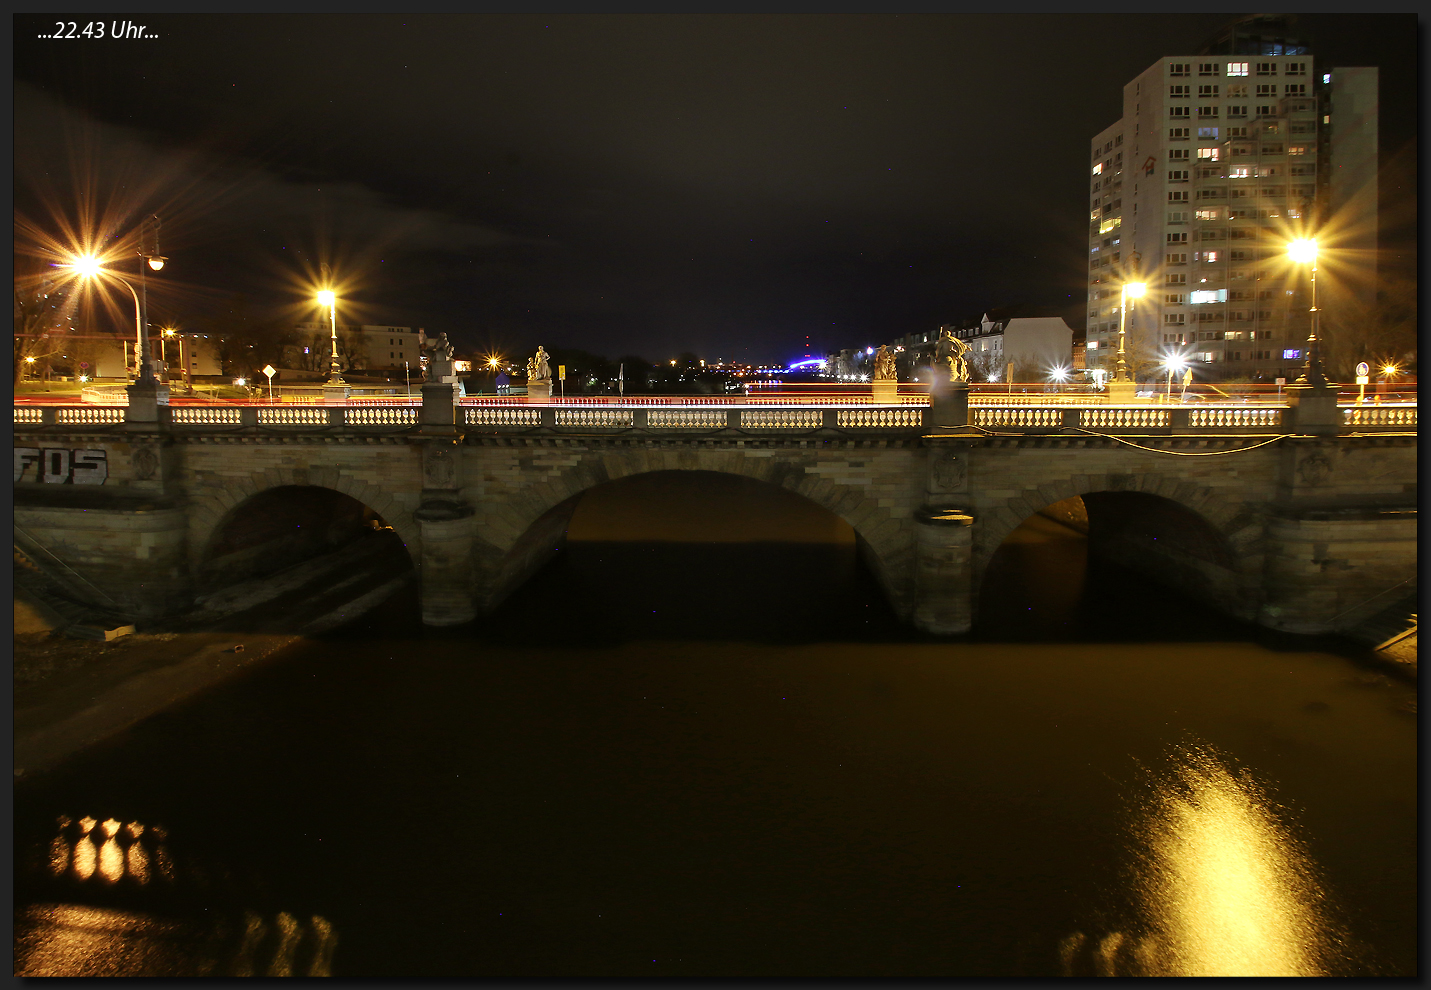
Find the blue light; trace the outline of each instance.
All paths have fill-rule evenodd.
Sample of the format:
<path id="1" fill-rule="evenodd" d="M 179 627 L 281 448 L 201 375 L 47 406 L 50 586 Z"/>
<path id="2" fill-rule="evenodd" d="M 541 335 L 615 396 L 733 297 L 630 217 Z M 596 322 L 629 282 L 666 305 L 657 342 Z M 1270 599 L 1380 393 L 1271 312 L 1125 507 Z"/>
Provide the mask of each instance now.
<path id="1" fill-rule="evenodd" d="M 824 366 L 824 359 L 816 358 L 812 358 L 801 361 L 795 362 L 790 365 L 788 370 L 794 370 L 798 368 L 814 365 Z"/>

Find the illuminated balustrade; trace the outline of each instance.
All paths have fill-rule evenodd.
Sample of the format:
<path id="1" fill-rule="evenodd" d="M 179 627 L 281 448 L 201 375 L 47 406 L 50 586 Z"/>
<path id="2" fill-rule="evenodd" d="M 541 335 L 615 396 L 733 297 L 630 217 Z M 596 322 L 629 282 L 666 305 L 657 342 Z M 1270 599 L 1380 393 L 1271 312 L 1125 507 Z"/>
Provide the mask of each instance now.
<path id="1" fill-rule="evenodd" d="M 1415 427 L 1417 423 L 1417 406 L 1413 404 L 1399 405 L 1386 405 L 1358 406 L 1343 409 L 1343 421 L 1346 426 Z"/>
<path id="2" fill-rule="evenodd" d="M 353 426 L 412 426 L 418 422 L 418 407 L 390 405 L 386 406 L 362 406 L 355 408 L 348 408 L 345 412 L 345 424 Z"/>
<path id="3" fill-rule="evenodd" d="M 242 409 L 233 407 L 195 406 L 171 407 L 171 422 L 176 425 L 240 425 L 242 421 Z"/>

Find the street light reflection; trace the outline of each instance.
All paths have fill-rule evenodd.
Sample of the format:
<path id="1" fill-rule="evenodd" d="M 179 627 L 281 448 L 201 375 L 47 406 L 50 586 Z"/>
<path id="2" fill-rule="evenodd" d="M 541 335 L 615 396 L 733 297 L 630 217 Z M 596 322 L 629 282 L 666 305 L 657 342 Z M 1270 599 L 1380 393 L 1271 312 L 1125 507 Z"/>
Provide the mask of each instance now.
<path id="1" fill-rule="evenodd" d="M 1152 795 L 1135 830 L 1142 857 L 1133 872 L 1141 923 L 1095 941 L 1077 932 L 1059 947 L 1066 976 L 1075 974 L 1081 960 L 1101 975 L 1150 976 L 1329 976 L 1348 944 L 1333 929 L 1323 910 L 1327 898 L 1316 878 L 1313 862 L 1266 794 L 1248 774 L 1230 769 L 1227 760 L 1209 747 L 1181 751 L 1173 769 L 1151 783 Z"/>

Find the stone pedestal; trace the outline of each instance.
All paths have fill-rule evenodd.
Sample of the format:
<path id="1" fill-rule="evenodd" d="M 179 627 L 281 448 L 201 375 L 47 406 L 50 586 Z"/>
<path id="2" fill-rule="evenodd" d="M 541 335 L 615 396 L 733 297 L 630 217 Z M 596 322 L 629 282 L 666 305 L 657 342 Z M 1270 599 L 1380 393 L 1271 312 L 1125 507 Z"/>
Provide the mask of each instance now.
<path id="1" fill-rule="evenodd" d="M 456 423 L 456 412 L 459 393 L 458 388 L 452 384 L 436 383 L 426 383 L 421 386 L 422 403 L 420 421 L 424 428 L 431 427 L 453 428 Z"/>
<path id="2" fill-rule="evenodd" d="M 1338 433 L 1341 427 L 1341 412 L 1337 405 L 1336 393 L 1332 389 L 1293 385 L 1287 388 L 1285 395 L 1290 409 L 1292 424 L 1300 433 L 1331 435 Z"/>
<path id="3" fill-rule="evenodd" d="M 345 383 L 343 384 L 324 384 L 322 392 L 323 405 L 336 406 L 346 405 L 350 396 L 350 387 Z"/>
<path id="4" fill-rule="evenodd" d="M 529 381 L 527 387 L 527 396 L 529 401 L 538 401 L 542 402 L 549 401 L 551 396 L 551 383 L 549 379 L 542 381 Z"/>
<path id="5" fill-rule="evenodd" d="M 1106 386 L 1109 402 L 1114 405 L 1131 405 L 1139 401 L 1136 395 L 1138 385 L 1134 382 L 1125 382 L 1109 381 Z"/>
<path id="6" fill-rule="evenodd" d="M 878 402 L 896 403 L 898 398 L 898 384 L 894 381 L 875 381 L 872 386 L 872 396 Z"/>
<path id="7" fill-rule="evenodd" d="M 125 413 L 125 423 L 139 424 L 146 427 L 155 427 L 162 421 L 168 422 L 162 413 L 159 407 L 167 407 L 169 399 L 169 390 L 167 386 L 159 383 L 155 379 L 145 380 L 140 379 L 126 387 L 129 403 Z"/>
<path id="8" fill-rule="evenodd" d="M 969 399 L 968 384 L 963 382 L 936 382 L 931 391 L 931 426 L 939 430 L 956 429 L 967 426 L 969 421 L 968 409 Z"/>

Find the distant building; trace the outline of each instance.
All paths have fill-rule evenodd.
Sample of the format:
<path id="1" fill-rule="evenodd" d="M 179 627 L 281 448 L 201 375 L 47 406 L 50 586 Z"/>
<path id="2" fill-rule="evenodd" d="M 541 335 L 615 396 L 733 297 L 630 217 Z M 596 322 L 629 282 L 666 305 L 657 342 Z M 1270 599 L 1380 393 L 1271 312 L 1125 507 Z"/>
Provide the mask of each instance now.
<path id="1" fill-rule="evenodd" d="M 1007 311 L 995 310 L 986 313 L 978 320 L 959 325 L 940 326 L 940 332 L 948 330 L 969 345 L 970 350 L 967 356 L 972 368 L 982 369 L 987 373 L 1002 373 L 1010 363 L 1028 374 L 1046 374 L 1056 369 L 1071 369 L 1073 365 L 1073 332 L 1062 317 L 1014 317 Z"/>
<path id="2" fill-rule="evenodd" d="M 405 361 L 414 374 L 420 365 L 420 331 L 412 328 L 375 325 L 338 325 L 340 364 L 343 370 L 402 372 Z M 300 342 L 285 348 L 284 365 L 297 369 L 317 372 L 326 370 L 330 367 L 332 327 L 328 324 L 316 322 L 299 324 L 296 329 Z"/>
<path id="3" fill-rule="evenodd" d="M 1306 268 L 1288 262 L 1285 245 L 1295 237 L 1318 236 L 1323 252 L 1337 251 L 1343 286 L 1355 297 L 1374 298 L 1377 227 L 1377 68 L 1318 68 L 1307 44 L 1295 37 L 1295 18 L 1285 15 L 1253 15 L 1235 20 L 1197 54 L 1165 56 L 1123 87 L 1123 117 L 1093 138 L 1089 182 L 1087 364 L 1111 370 L 1117 348 L 1122 284 L 1145 281 L 1148 293 L 1131 306 L 1126 345 L 1132 365 L 1146 375 L 1174 353 L 1189 359 L 1214 377 L 1294 378 L 1303 362 L 1309 325 Z"/>

